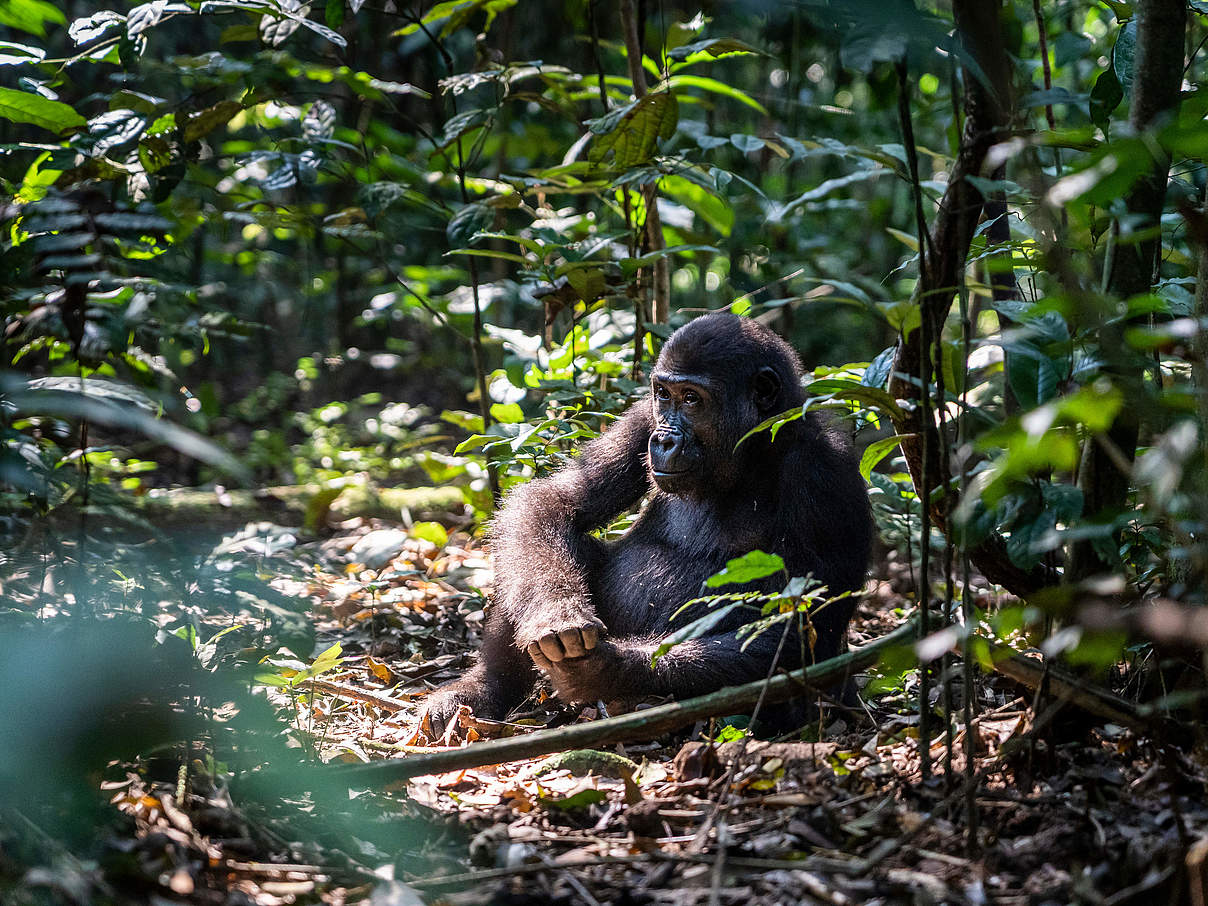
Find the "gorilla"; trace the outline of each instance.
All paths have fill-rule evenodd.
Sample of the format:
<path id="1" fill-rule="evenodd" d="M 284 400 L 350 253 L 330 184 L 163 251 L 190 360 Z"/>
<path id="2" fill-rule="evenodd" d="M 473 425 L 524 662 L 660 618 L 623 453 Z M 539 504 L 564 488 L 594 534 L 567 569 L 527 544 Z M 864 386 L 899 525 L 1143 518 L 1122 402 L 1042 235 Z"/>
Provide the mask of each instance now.
<path id="1" fill-rule="evenodd" d="M 496 574 L 495 602 L 486 619 L 481 657 L 463 677 L 434 691 L 426 701 L 425 713 L 438 734 L 465 704 L 480 718 L 501 719 L 528 696 L 539 674 L 545 674 L 559 697 L 568 702 L 626 702 L 655 694 L 686 698 L 767 676 L 782 638 L 780 627 L 746 640 L 735 634 L 754 612 L 738 606 L 704 636 L 676 645 L 652 666 L 652 653 L 671 632 L 705 612 L 706 604 L 695 604 L 677 615 L 687 602 L 701 595 L 704 581 L 736 557 L 755 550 L 781 555 L 790 576 L 811 576 L 835 595 L 863 587 L 873 531 L 866 489 L 849 442 L 812 413 L 782 426 L 774 440 L 768 430 L 738 441 L 765 418 L 803 406 L 800 360 L 784 341 L 757 321 L 715 312 L 687 323 L 667 340 L 651 374 L 650 392 L 562 470 L 513 489 L 491 527 Z M 841 653 L 855 601 L 850 595 L 819 608 L 810 618 L 817 635 L 805 656 L 817 662 Z M 603 541 L 593 533 L 647 499 L 633 526 L 616 542 Z M 801 665 L 803 648 L 794 630 L 782 649 L 779 665 L 790 670 Z M 786 578 L 780 574 L 737 589 L 779 592 Z"/>

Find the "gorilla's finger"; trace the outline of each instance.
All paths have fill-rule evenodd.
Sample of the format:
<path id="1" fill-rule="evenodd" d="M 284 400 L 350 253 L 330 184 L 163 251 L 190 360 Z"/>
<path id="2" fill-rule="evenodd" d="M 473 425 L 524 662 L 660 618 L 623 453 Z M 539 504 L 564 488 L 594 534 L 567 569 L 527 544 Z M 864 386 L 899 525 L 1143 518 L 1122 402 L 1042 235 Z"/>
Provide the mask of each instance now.
<path id="1" fill-rule="evenodd" d="M 584 649 L 589 650 L 594 649 L 598 643 L 600 634 L 599 627 L 595 624 L 590 624 L 582 628 L 581 633 Z"/>
<path id="2" fill-rule="evenodd" d="M 527 651 L 531 659 L 539 669 L 547 671 L 552 668 L 552 663 L 542 652 L 541 648 L 537 642 L 533 642 L 528 646 Z"/>
<path id="3" fill-rule="evenodd" d="M 565 655 L 562 644 L 557 635 L 552 633 L 541 637 L 538 641 L 538 644 L 542 653 L 552 662 L 558 662 L 564 659 Z"/>
<path id="4" fill-rule="evenodd" d="M 581 637 L 580 630 L 576 628 L 563 630 L 558 635 L 565 653 L 566 657 L 581 657 L 586 654 L 585 639 Z M 582 631 L 586 632 L 586 628 Z"/>

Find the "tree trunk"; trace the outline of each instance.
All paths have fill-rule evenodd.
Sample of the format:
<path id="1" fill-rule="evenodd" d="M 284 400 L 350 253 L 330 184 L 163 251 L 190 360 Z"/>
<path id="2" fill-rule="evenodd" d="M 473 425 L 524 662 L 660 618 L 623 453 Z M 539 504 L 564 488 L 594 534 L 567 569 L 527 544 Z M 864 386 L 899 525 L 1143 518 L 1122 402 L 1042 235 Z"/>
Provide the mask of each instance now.
<path id="1" fill-rule="evenodd" d="M 1139 434 L 1143 388 L 1143 361 L 1128 350 L 1123 339 L 1127 324 L 1119 322 L 1103 326 L 1099 340 L 1100 354 L 1106 359 L 1103 371 L 1124 394 L 1126 402 L 1107 435 L 1088 439 L 1084 446 L 1077 482 L 1084 495 L 1083 515 L 1103 522 L 1114 518 L 1126 505 L 1133 461 Z M 1130 125 L 1139 134 L 1159 124 L 1178 107 L 1184 60 L 1185 4 L 1180 0 L 1145 0 L 1137 5 L 1138 25 Z M 1114 252 L 1109 265 L 1107 285 L 1109 297 L 1123 300 L 1149 291 L 1155 279 L 1160 245 L 1160 219 L 1165 200 L 1170 159 L 1155 143 L 1149 143 L 1154 155 L 1151 169 L 1128 194 L 1125 205 L 1133 220 L 1133 230 L 1144 237 L 1135 242 L 1121 237 L 1118 222 L 1113 227 Z M 1088 540 L 1072 544 L 1067 575 L 1076 581 L 1118 566 L 1117 556 L 1105 556 Z"/>
<path id="2" fill-rule="evenodd" d="M 933 336 L 939 336 L 953 302 L 970 245 L 986 201 L 980 192 L 963 177 L 982 175 L 988 150 L 1004 134 L 1010 115 L 1010 63 L 1003 45 L 998 0 L 958 0 L 954 8 L 956 32 L 964 47 L 986 76 L 985 82 L 968 71 L 964 80 L 966 117 L 957 158 L 931 231 L 929 251 L 916 291 L 916 300 Z M 910 437 L 901 444 L 915 487 L 948 488 L 947 476 L 940 475 L 940 444 L 948 442 L 939 436 L 934 421 L 924 423 L 919 406 L 904 407 L 905 415 L 895 427 L 898 433 Z M 1026 594 L 1049 583 L 1044 569 L 1023 570 L 1010 561 L 1001 538 L 994 536 L 968 552 L 973 562 L 986 577 L 1016 593 Z M 909 378 L 920 373 L 922 349 L 918 340 L 921 330 L 899 341 L 889 390 L 896 398 L 918 403 L 922 389 Z M 930 501 L 933 524 L 948 532 L 945 514 L 951 510 L 937 494 Z M 931 479 L 924 483 L 924 471 Z"/>

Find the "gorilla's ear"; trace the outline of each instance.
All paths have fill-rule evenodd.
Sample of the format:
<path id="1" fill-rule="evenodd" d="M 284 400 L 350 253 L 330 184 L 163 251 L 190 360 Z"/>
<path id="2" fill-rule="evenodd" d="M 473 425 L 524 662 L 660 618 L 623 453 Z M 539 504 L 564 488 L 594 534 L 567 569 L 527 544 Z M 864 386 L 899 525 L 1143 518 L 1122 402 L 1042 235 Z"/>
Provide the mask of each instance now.
<path id="1" fill-rule="evenodd" d="M 765 366 L 760 368 L 754 377 L 752 384 L 755 404 L 761 412 L 770 411 L 775 405 L 781 391 L 781 381 L 777 372 L 771 366 Z"/>

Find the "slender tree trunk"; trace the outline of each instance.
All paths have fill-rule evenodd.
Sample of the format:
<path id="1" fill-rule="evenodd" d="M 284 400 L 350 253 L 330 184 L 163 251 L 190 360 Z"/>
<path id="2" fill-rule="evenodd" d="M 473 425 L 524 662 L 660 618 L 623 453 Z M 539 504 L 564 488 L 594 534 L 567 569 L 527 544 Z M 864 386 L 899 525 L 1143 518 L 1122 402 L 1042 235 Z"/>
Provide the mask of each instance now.
<path id="1" fill-rule="evenodd" d="M 965 119 L 959 151 L 944 196 L 931 229 L 928 251 L 916 290 L 916 301 L 933 337 L 940 334 L 954 299 L 970 245 L 986 202 L 981 193 L 963 177 L 983 175 L 987 152 L 1002 136 L 1010 117 L 1010 62 L 1003 45 L 998 0 L 956 0 L 954 11 L 957 37 L 985 75 L 985 81 L 972 73 L 965 73 Z M 909 437 L 901 444 L 915 487 L 948 488 L 948 476 L 940 475 L 940 439 L 933 418 L 923 419 L 923 406 L 904 406 L 904 416 L 895 427 L 898 433 Z M 994 536 L 968 552 L 973 562 L 986 577 L 1021 595 L 1048 584 L 1044 569 L 1023 570 L 1010 561 L 1001 538 Z M 908 377 L 920 374 L 922 347 L 913 335 L 899 342 L 889 389 L 896 398 L 918 404 L 923 389 Z M 935 525 L 949 532 L 945 516 L 947 509 L 940 494 L 931 499 L 931 515 Z"/>
<path id="2" fill-rule="evenodd" d="M 1106 435 L 1089 438 L 1084 447 L 1077 481 L 1084 496 L 1084 515 L 1107 522 L 1126 506 L 1134 457 L 1139 434 L 1144 362 L 1128 350 L 1124 341 L 1125 323 L 1119 322 L 1101 328 L 1099 349 L 1106 362 L 1104 371 L 1123 392 L 1127 403 Z M 1180 0 L 1143 0 L 1137 6 L 1138 27 L 1129 125 L 1140 134 L 1157 125 L 1177 109 L 1184 62 L 1185 4 Z M 1108 296 L 1124 300 L 1149 291 L 1155 279 L 1160 245 L 1160 219 L 1165 200 L 1170 158 L 1152 142 L 1152 168 L 1127 195 L 1126 204 L 1138 242 L 1121 235 L 1118 223 L 1113 226 L 1114 252 L 1107 277 Z M 1075 580 L 1113 569 L 1118 558 L 1106 556 L 1089 541 L 1076 542 L 1071 548 L 1068 576 Z"/>
<path id="3" fill-rule="evenodd" d="M 635 10 L 632 0 L 621 0 L 620 8 L 630 74 L 635 98 L 639 99 L 647 95 L 647 86 L 642 63 L 642 44 L 639 24 L 645 19 Z M 654 261 L 652 268 L 653 308 L 652 313 L 654 323 L 665 323 L 669 320 L 670 286 L 669 260 L 665 257 L 660 257 Z M 658 251 L 666 248 L 657 202 L 657 183 L 643 187 L 642 193 L 645 209 L 645 221 L 646 243 L 649 251 Z M 642 333 L 642 324 L 635 325 L 637 332 Z"/>

